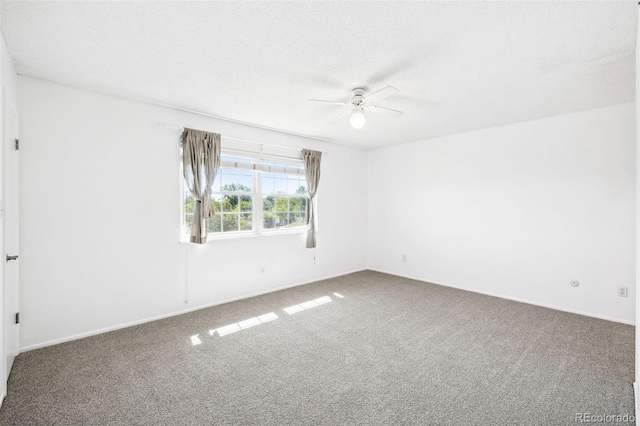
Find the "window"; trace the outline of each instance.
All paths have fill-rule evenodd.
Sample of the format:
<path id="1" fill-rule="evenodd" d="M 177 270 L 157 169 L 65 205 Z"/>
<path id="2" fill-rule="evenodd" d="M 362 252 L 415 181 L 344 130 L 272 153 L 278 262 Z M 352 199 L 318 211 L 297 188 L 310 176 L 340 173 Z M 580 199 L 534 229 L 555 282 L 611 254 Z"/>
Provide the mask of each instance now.
<path id="1" fill-rule="evenodd" d="M 221 166 L 212 188 L 212 197 L 216 216 L 207 220 L 207 229 L 210 236 L 221 235 L 264 234 L 303 229 L 307 199 L 307 189 L 303 163 L 294 159 L 285 161 L 267 159 L 242 157 L 231 155 L 227 152 L 221 155 Z M 195 205 L 195 201 L 183 179 L 182 184 L 182 236 L 187 237 L 190 233 Z"/>
<path id="2" fill-rule="evenodd" d="M 304 226 L 304 221 L 307 198 L 306 197 L 306 183 L 304 175 L 304 170 L 300 164 L 300 170 L 302 174 L 296 174 L 265 172 L 260 173 L 262 202 L 263 229 L 284 229 Z M 287 166 L 281 164 L 265 161 L 262 164 L 270 169 Z"/>
<path id="3" fill-rule="evenodd" d="M 255 197 L 253 171 L 221 166 L 212 189 L 212 197 L 216 216 L 207 220 L 208 233 L 223 233 L 253 230 L 253 205 Z M 244 159 L 233 157 L 223 157 L 223 161 L 249 165 L 252 163 Z M 191 224 L 189 224 L 188 232 Z"/>

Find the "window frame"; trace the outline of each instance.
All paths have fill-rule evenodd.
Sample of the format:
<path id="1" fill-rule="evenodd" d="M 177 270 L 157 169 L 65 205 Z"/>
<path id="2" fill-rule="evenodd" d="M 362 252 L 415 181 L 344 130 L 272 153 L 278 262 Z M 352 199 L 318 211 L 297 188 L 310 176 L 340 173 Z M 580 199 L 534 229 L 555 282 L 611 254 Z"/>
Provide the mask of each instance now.
<path id="1" fill-rule="evenodd" d="M 274 156 L 257 153 L 250 155 L 237 153 L 232 149 L 221 149 L 221 156 L 234 157 L 250 160 L 253 165 L 252 169 L 243 169 L 251 171 L 253 185 L 252 192 L 224 192 L 221 187 L 219 192 L 212 192 L 212 196 L 219 195 L 250 195 L 252 199 L 252 230 L 221 232 L 207 232 L 207 241 L 239 238 L 307 233 L 308 224 L 303 224 L 299 226 L 288 228 L 264 228 L 264 216 L 263 197 L 268 196 L 278 196 L 285 198 L 305 197 L 309 203 L 307 194 L 284 194 L 262 193 L 262 173 L 268 172 L 261 169 L 262 161 L 277 162 L 283 164 L 302 165 L 303 177 L 305 181 L 305 188 L 308 189 L 302 160 L 290 157 L 283 159 L 279 156 Z M 181 149 L 180 162 L 180 202 L 179 206 L 180 212 L 180 244 L 189 242 L 190 234 L 185 218 L 185 191 L 189 191 L 185 184 L 183 155 Z M 220 169 L 230 167 L 225 167 L 221 164 Z M 281 173 L 289 176 L 294 174 Z M 242 171 L 243 168 L 236 168 Z"/>

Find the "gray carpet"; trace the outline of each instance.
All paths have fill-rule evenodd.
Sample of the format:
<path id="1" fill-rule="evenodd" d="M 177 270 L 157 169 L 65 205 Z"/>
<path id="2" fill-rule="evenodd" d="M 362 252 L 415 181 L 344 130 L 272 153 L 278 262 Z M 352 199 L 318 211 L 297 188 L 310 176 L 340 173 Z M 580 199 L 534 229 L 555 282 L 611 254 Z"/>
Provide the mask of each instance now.
<path id="1" fill-rule="evenodd" d="M 8 395 L 0 412 L 1 425 L 438 425 L 512 424 L 517 425 L 573 425 L 576 413 L 634 415 L 633 392 L 634 327 L 429 284 L 370 271 L 365 271 L 79 340 L 18 355 L 9 381 Z M 208 331 L 272 312 L 279 318 L 252 321 L 259 325 L 221 336 Z M 326 296 L 332 299 L 327 303 L 298 306 L 292 315 L 282 309 Z"/>

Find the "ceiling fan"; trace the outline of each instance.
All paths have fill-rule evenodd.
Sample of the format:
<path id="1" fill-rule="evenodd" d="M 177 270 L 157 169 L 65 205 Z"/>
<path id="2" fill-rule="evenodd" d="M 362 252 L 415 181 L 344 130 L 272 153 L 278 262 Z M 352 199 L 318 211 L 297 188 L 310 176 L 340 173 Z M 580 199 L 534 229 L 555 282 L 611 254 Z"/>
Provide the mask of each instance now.
<path id="1" fill-rule="evenodd" d="M 365 113 L 370 113 L 381 114 L 396 118 L 402 115 L 402 111 L 380 106 L 375 103 L 380 100 L 400 92 L 397 88 L 391 86 L 387 86 L 370 94 L 366 94 L 366 89 L 362 88 L 357 88 L 353 89 L 351 98 L 346 102 L 311 99 L 307 101 L 314 102 L 318 102 L 341 106 L 341 109 L 329 119 L 330 124 L 336 122 L 350 114 L 350 123 L 352 128 L 359 129 L 363 127 L 366 123 L 366 117 Z"/>

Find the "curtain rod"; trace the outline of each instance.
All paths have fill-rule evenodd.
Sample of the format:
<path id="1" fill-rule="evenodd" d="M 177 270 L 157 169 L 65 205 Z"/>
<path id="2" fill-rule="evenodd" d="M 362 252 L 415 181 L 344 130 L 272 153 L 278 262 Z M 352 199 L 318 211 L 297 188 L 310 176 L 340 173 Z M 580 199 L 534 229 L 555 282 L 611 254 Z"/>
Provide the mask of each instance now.
<path id="1" fill-rule="evenodd" d="M 302 150 L 298 148 L 293 148 L 285 146 L 264 143 L 250 140 L 231 137 L 226 136 L 222 135 L 222 138 L 241 142 L 245 142 L 260 145 L 262 151 L 263 147 L 270 146 L 268 147 L 273 147 L 298 151 Z M 178 130 L 183 131 L 184 127 L 180 126 L 168 125 L 163 122 L 159 122 L 158 125 L 161 127 L 174 130 Z M 328 152 L 323 152 L 324 155 L 328 155 Z"/>
<path id="2" fill-rule="evenodd" d="M 278 158 L 282 158 L 294 160 L 302 160 L 302 155 L 296 156 L 292 156 L 276 154 L 265 153 L 261 152 L 259 156 Z M 232 153 L 241 153 L 256 154 L 256 152 L 247 150 L 232 148 L 223 148 L 224 151 Z"/>

